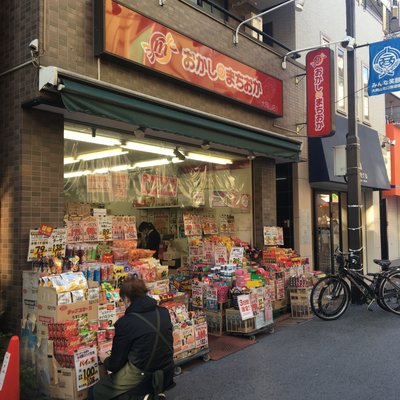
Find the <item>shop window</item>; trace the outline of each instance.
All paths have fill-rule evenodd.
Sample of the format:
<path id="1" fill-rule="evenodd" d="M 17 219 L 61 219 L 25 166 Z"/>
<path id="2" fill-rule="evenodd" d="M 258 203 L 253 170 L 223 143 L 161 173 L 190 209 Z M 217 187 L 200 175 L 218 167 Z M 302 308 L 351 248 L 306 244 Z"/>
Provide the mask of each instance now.
<path id="1" fill-rule="evenodd" d="M 252 206 L 251 165 L 247 157 L 206 150 L 194 146 L 171 144 L 160 140 L 148 139 L 140 129 L 134 135 L 116 134 L 106 131 L 84 128 L 77 131 L 74 126 L 64 130 L 64 194 L 67 208 L 73 209 L 78 204 L 88 204 L 91 209 L 101 206 L 111 215 L 134 215 L 138 224 L 142 221 L 153 222 L 163 237 L 177 239 L 194 235 L 213 234 L 238 236 L 243 241 L 252 242 Z"/>
<path id="2" fill-rule="evenodd" d="M 339 48 L 337 50 L 337 99 L 336 101 L 338 111 L 346 112 L 346 107 L 345 84 L 345 53 L 343 49 Z"/>
<path id="3" fill-rule="evenodd" d="M 366 65 L 362 65 L 362 82 L 363 86 L 362 95 L 362 110 L 363 120 L 369 122 L 370 116 L 369 104 L 368 87 L 369 69 Z"/>

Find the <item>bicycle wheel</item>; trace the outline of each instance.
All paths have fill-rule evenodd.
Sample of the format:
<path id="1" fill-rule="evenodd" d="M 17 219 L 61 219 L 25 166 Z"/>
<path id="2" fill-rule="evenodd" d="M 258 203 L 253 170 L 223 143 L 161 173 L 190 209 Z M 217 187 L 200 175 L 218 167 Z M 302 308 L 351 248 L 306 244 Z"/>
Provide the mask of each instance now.
<path id="1" fill-rule="evenodd" d="M 390 311 L 396 314 L 400 315 L 400 272 L 394 272 L 385 277 L 385 278 L 382 282 L 380 290 L 380 297 L 383 303 L 387 308 Z"/>
<path id="2" fill-rule="evenodd" d="M 326 320 L 333 320 L 339 318 L 344 313 L 348 306 L 350 301 L 350 290 L 346 282 L 342 279 L 336 276 L 324 278 L 318 281 L 314 286 L 311 293 L 311 306 L 315 315 L 321 319 Z"/>

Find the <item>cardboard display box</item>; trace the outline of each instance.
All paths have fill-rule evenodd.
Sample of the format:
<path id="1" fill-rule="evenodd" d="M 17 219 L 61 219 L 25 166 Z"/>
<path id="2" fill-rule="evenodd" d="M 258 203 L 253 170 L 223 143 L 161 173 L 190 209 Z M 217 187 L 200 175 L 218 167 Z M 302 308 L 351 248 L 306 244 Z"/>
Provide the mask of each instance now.
<path id="1" fill-rule="evenodd" d="M 88 396 L 88 389 L 77 391 L 77 386 L 75 369 L 71 368 L 62 368 L 54 357 L 54 350 L 53 341 L 48 340 L 48 359 L 49 367 L 50 383 L 48 386 L 48 391 L 51 399 L 64 400 L 86 400 Z"/>
<path id="2" fill-rule="evenodd" d="M 23 312 L 22 319 L 31 319 L 32 315 L 36 314 L 37 299 L 38 293 L 38 287 L 39 273 L 31 271 L 23 271 L 22 303 Z"/>
<path id="3" fill-rule="evenodd" d="M 50 323 L 54 323 L 69 319 L 73 319 L 82 316 L 87 316 L 88 320 L 98 319 L 98 301 L 89 301 L 87 300 L 74 303 L 59 305 L 57 303 L 57 293 L 54 288 L 46 287 L 38 287 L 37 324 L 38 336 L 42 338 L 48 337 L 48 332 L 47 325 Z"/>

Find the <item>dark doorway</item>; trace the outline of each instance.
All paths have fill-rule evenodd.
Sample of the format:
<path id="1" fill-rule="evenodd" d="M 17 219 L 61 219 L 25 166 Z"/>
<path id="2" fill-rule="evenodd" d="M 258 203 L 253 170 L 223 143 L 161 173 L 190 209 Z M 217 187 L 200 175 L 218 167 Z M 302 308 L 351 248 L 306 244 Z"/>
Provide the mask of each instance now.
<path id="1" fill-rule="evenodd" d="M 294 248 L 293 221 L 293 207 L 292 164 L 280 164 L 276 165 L 276 186 L 277 220 L 277 226 L 281 227 L 283 228 L 284 242 L 284 247 L 289 248 Z"/>

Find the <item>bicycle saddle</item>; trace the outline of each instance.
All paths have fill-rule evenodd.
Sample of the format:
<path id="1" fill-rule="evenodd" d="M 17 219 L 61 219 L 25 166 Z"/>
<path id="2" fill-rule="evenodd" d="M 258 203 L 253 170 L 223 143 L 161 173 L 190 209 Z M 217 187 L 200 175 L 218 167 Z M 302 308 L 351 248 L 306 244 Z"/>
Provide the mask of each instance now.
<path id="1" fill-rule="evenodd" d="M 391 265 L 391 261 L 389 260 L 383 260 L 377 259 L 373 259 L 374 263 L 375 263 L 381 266 L 384 271 L 388 269 L 389 269 L 390 265 Z"/>

